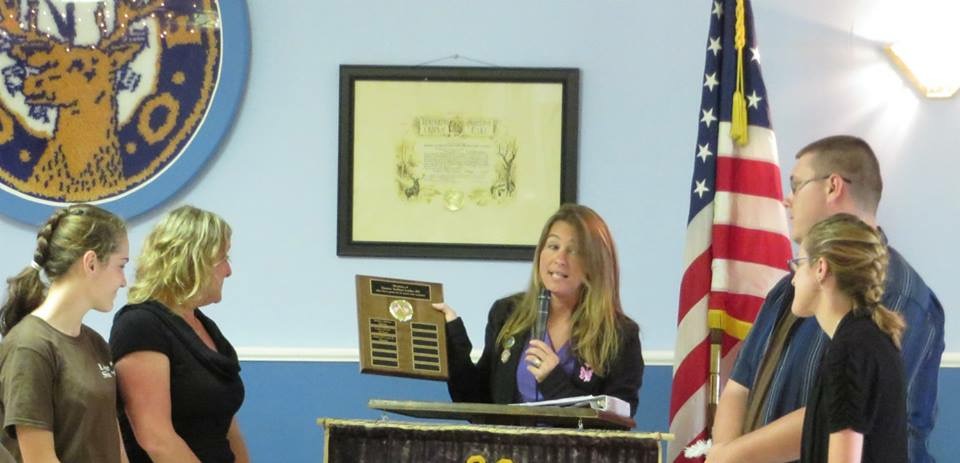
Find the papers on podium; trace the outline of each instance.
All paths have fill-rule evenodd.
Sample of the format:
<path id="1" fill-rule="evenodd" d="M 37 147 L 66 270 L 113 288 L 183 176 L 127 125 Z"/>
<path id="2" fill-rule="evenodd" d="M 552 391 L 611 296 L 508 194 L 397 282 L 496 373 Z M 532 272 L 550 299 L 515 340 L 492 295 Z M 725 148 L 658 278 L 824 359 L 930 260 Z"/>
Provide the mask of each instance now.
<path id="1" fill-rule="evenodd" d="M 630 416 L 630 407 L 628 403 L 619 398 L 607 395 L 586 395 L 573 397 L 533 402 L 520 403 L 510 404 L 517 406 L 543 406 L 566 407 L 588 407 L 600 411 L 612 413 L 616 415 L 629 418 Z"/>

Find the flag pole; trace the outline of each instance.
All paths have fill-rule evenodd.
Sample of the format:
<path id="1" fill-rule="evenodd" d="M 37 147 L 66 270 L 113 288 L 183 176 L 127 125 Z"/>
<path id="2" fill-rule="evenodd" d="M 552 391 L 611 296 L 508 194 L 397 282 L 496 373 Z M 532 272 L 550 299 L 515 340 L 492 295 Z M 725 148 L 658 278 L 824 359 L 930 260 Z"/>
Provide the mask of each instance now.
<path id="1" fill-rule="evenodd" d="M 723 329 L 711 328 L 710 333 L 709 383 L 708 397 L 706 421 L 708 436 L 712 437 L 712 430 L 717 407 L 719 403 L 720 389 L 720 368 L 722 352 Z"/>

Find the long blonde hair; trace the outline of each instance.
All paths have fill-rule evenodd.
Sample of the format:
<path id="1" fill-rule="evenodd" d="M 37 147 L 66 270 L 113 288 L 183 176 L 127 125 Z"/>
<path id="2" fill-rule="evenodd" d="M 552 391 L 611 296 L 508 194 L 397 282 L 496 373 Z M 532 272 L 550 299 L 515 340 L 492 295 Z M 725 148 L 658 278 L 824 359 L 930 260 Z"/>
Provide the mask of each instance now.
<path id="1" fill-rule="evenodd" d="M 75 262 L 90 250 L 95 252 L 99 261 L 106 262 L 117 248 L 120 241 L 126 234 L 126 228 L 122 219 L 104 209 L 86 204 L 78 204 L 56 210 L 38 231 L 32 263 L 15 276 L 8 279 L 8 295 L 0 310 L 0 333 L 7 334 L 14 326 L 43 302 L 48 291 L 41 274 L 51 281 L 55 281 L 65 275 Z"/>
<path id="2" fill-rule="evenodd" d="M 585 206 L 574 204 L 564 204 L 544 225 L 534 256 L 532 275 L 528 290 L 519 297 L 516 309 L 507 320 L 497 338 L 497 344 L 502 345 L 508 338 L 530 330 L 537 318 L 538 306 L 537 297 L 543 286 L 539 273 L 539 259 L 550 230 L 555 222 L 562 221 L 570 225 L 576 230 L 579 256 L 584 267 L 585 279 L 578 304 L 572 315 L 571 340 L 575 354 L 598 374 L 602 376 L 619 353 L 620 334 L 617 328 L 617 320 L 623 316 L 619 293 L 619 269 L 617 255 L 612 235 L 603 219 L 593 210 Z"/>
<path id="3" fill-rule="evenodd" d="M 884 293 L 886 272 L 889 258 L 887 247 L 878 232 L 855 216 L 850 214 L 843 213 L 834 215 L 814 225 L 805 238 L 802 245 L 811 261 L 822 258 L 827 262 L 830 272 L 835 276 L 839 290 L 854 300 L 854 313 L 867 313 L 881 330 L 892 339 L 897 348 L 901 347 L 902 334 L 906 326 L 901 315 L 886 308 L 882 303 Z"/>
<path id="4" fill-rule="evenodd" d="M 182 206 L 167 214 L 152 230 L 146 239 L 137 263 L 135 282 L 128 292 L 128 301 L 133 304 L 155 299 L 169 306 L 178 306 L 188 303 L 198 296 L 211 280 L 213 267 L 219 259 L 223 259 L 232 233 L 230 226 L 219 215 L 191 206 Z"/>

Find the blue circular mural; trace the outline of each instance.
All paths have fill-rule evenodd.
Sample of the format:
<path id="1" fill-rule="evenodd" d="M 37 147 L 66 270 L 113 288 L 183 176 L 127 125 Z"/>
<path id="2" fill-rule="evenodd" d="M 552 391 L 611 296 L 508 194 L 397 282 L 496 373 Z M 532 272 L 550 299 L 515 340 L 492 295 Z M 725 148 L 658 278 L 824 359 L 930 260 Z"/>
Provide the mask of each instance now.
<path id="1" fill-rule="evenodd" d="M 79 202 L 95 203 L 129 219 L 160 204 L 186 184 L 213 155 L 230 126 L 242 96 L 249 65 L 249 19 L 244 0 L 108 0 L 95 2 L 60 0 L 0 1 L 0 212 L 25 223 L 40 224 L 56 207 Z"/>

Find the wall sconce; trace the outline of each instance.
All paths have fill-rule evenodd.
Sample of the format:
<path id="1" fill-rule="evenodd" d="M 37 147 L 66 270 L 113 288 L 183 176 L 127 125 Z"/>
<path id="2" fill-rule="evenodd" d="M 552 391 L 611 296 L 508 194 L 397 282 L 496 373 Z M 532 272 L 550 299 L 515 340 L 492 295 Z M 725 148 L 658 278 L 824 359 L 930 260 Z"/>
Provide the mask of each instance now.
<path id="1" fill-rule="evenodd" d="M 898 42 L 885 47 L 885 51 L 889 58 L 913 84 L 918 90 L 921 95 L 930 98 L 948 98 L 954 95 L 960 87 L 960 60 L 957 56 L 955 50 L 942 40 L 935 41 L 910 41 Z"/>

